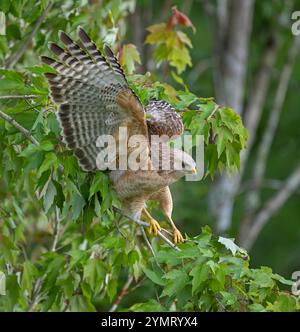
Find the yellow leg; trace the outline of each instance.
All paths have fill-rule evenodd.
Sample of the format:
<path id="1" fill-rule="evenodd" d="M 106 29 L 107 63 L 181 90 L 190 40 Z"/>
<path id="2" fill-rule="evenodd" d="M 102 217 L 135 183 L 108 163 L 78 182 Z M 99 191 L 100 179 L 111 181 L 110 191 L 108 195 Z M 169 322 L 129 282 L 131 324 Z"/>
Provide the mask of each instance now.
<path id="1" fill-rule="evenodd" d="M 174 229 L 173 230 L 173 239 L 175 244 L 182 243 L 184 242 L 184 239 L 180 231 L 176 228 Z"/>
<path id="2" fill-rule="evenodd" d="M 162 190 L 155 194 L 154 199 L 158 201 L 163 212 L 171 226 L 173 231 L 173 240 L 175 244 L 184 242 L 184 239 L 181 233 L 177 228 L 175 224 L 172 219 L 172 213 L 173 207 L 172 196 L 169 187 L 166 187 L 162 189 Z"/>
<path id="3" fill-rule="evenodd" d="M 181 233 L 177 228 L 171 217 L 167 214 L 166 215 L 166 216 L 169 222 L 170 223 L 173 230 L 173 240 L 175 244 L 182 243 L 184 242 L 184 239 Z"/>
<path id="4" fill-rule="evenodd" d="M 147 217 L 150 223 L 149 232 L 154 235 L 157 236 L 158 231 L 162 230 L 161 229 L 160 225 L 159 224 L 151 215 L 147 210 L 148 209 L 144 208 L 143 211 Z"/>

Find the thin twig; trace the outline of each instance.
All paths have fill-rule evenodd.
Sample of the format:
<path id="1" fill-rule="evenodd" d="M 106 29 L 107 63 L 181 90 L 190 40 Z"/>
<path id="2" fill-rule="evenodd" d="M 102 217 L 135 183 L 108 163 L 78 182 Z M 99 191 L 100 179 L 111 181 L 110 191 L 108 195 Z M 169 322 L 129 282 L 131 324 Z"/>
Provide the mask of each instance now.
<path id="1" fill-rule="evenodd" d="M 155 253 L 153 248 L 150 242 L 149 241 L 149 240 L 143 227 L 141 225 L 140 227 L 141 231 L 145 241 L 153 256 L 155 257 Z"/>
<path id="2" fill-rule="evenodd" d="M 247 238 L 249 233 L 249 229 L 255 217 L 255 212 L 258 206 L 258 202 L 260 201 L 260 187 L 264 177 L 268 159 L 272 144 L 279 122 L 284 103 L 286 97 L 291 76 L 294 63 L 299 53 L 300 47 L 300 42 L 299 38 L 295 37 L 287 53 L 287 58 L 282 70 L 279 78 L 272 109 L 269 116 L 262 138 L 259 145 L 253 173 L 253 179 L 254 187 L 246 194 L 246 211 L 240 227 L 239 236 L 239 243 L 247 242 Z"/>
<path id="3" fill-rule="evenodd" d="M 258 236 L 262 229 L 266 224 L 271 217 L 279 210 L 286 201 L 295 191 L 300 185 L 300 163 L 298 165 L 285 182 L 281 190 L 276 193 L 268 200 L 264 206 L 259 212 L 254 220 L 252 225 L 248 231 L 247 237 L 243 238 L 241 244 L 245 249 L 249 250 Z"/>
<path id="4" fill-rule="evenodd" d="M 141 231 L 145 241 L 154 258 L 156 264 L 160 269 L 161 267 L 159 263 L 156 258 L 155 252 L 151 244 L 143 227 L 141 225 L 140 227 Z"/>
<path id="5" fill-rule="evenodd" d="M 40 95 L 3 95 L 5 96 L 0 96 L 0 99 L 34 99 L 38 97 Z"/>
<path id="6" fill-rule="evenodd" d="M 49 3 L 47 7 L 44 10 L 42 14 L 37 20 L 32 30 L 24 42 L 21 46 L 16 53 L 12 54 L 5 62 L 5 68 L 12 68 L 19 60 L 23 55 L 31 42 L 34 36 L 40 27 L 46 16 L 50 10 L 52 6 L 52 3 Z"/>
<path id="7" fill-rule="evenodd" d="M 277 191 L 283 188 L 284 180 L 272 179 L 263 179 L 261 183 L 259 188 L 265 188 Z M 245 181 L 241 187 L 239 192 L 239 196 L 240 195 L 245 192 L 246 192 L 252 188 L 253 188 L 255 184 L 253 179 L 248 179 L 250 180 Z M 299 189 L 295 191 L 296 194 L 300 194 L 300 190 Z"/>
<path id="8" fill-rule="evenodd" d="M 244 123 L 249 133 L 249 138 L 247 141 L 247 149 L 244 149 L 241 155 L 241 164 L 240 179 L 244 171 L 247 160 L 256 137 L 257 128 L 259 124 L 264 108 L 267 98 L 267 93 L 268 93 L 273 71 L 277 53 L 279 48 L 279 43 L 272 34 L 267 41 L 266 46 L 261 58 L 261 62 L 259 67 L 255 75 L 255 79 L 251 93 L 249 97 L 249 100 L 243 114 L 244 114 Z"/>
<path id="9" fill-rule="evenodd" d="M 133 276 L 129 276 L 129 277 L 126 283 L 120 292 L 117 298 L 110 309 L 109 312 L 115 312 L 117 309 L 119 305 L 124 297 L 128 292 L 128 290 L 134 279 L 133 280 Z"/>
<path id="10" fill-rule="evenodd" d="M 289 84 L 293 66 L 296 58 L 299 53 L 300 47 L 300 39 L 296 37 L 295 38 L 289 50 L 287 55 L 287 59 L 281 73 L 278 83 L 276 94 L 274 99 L 274 103 L 263 137 L 259 146 L 258 154 L 256 164 L 254 171 L 254 178 L 259 182 L 263 177 L 266 167 L 266 163 L 273 139 L 279 122 L 280 116 L 288 89 Z"/>
<path id="11" fill-rule="evenodd" d="M 39 143 L 30 133 L 27 129 L 22 126 L 11 117 L 5 113 L 1 111 L 0 112 L 0 117 L 11 124 L 13 126 L 17 129 L 29 140 L 35 145 L 38 146 L 39 144 Z"/>
<path id="12" fill-rule="evenodd" d="M 172 232 L 166 229 L 165 230 L 163 227 L 161 231 L 167 234 L 172 237 L 173 236 Z"/>
<path id="13" fill-rule="evenodd" d="M 114 218 L 114 223 L 118 231 L 125 240 L 129 240 L 128 239 L 124 233 L 122 232 L 119 226 L 119 224 L 122 218 L 122 215 L 120 215 L 118 220 L 116 221 Z"/>
<path id="14" fill-rule="evenodd" d="M 215 105 L 215 106 L 212 112 L 207 118 L 207 120 L 210 120 L 218 110 L 220 106 L 219 105 Z"/>
<path id="15" fill-rule="evenodd" d="M 54 233 L 54 237 L 52 246 L 51 251 L 55 252 L 56 250 L 57 244 L 59 239 L 60 227 L 60 221 L 61 221 L 59 213 L 59 209 L 60 208 L 56 207 L 55 220 Z"/>
<path id="16" fill-rule="evenodd" d="M 28 312 L 32 312 L 37 304 L 39 303 L 41 299 L 41 295 L 40 292 L 43 280 L 43 277 L 41 277 L 37 279 L 35 283 L 32 291 L 32 295 L 30 303 L 28 310 Z"/>
<path id="17" fill-rule="evenodd" d="M 134 218 L 126 214 L 121 210 L 119 208 L 113 207 L 114 210 L 118 213 L 122 215 L 128 219 L 143 227 L 149 227 L 150 225 L 150 224 Z M 159 231 L 158 231 L 157 235 L 166 243 L 175 250 L 180 251 L 182 250 L 179 248 L 173 243 L 164 235 Z"/>
<path id="18" fill-rule="evenodd" d="M 33 137 L 27 129 L 22 126 L 12 118 L 12 117 L 5 113 L 1 111 L 0 112 L 0 117 L 9 123 L 21 132 L 27 139 L 31 141 L 34 145 L 39 146 L 39 142 Z M 59 171 L 62 173 L 64 172 L 64 168 L 62 164 L 61 163 L 58 167 Z"/>

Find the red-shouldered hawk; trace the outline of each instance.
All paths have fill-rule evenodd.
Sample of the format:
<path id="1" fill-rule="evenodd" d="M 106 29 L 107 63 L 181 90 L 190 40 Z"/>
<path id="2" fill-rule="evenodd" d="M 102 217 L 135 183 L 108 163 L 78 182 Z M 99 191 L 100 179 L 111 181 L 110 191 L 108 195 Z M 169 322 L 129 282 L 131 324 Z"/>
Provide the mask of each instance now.
<path id="1" fill-rule="evenodd" d="M 169 137 L 177 136 L 183 133 L 183 124 L 181 118 L 170 104 L 164 101 L 153 100 L 144 108 L 136 95 L 130 88 L 122 68 L 110 48 L 105 46 L 105 57 L 99 50 L 83 29 L 79 27 L 78 33 L 82 46 L 77 45 L 64 31 L 59 33 L 60 40 L 65 45 L 64 49 L 53 43 L 49 43 L 50 50 L 58 57 L 59 61 L 43 56 L 42 61 L 58 72 L 45 74 L 49 82 L 52 98 L 59 106 L 57 114 L 62 131 L 62 135 L 67 147 L 73 150 L 81 167 L 86 171 L 97 171 L 97 157 L 102 148 L 98 146 L 97 139 L 103 135 L 112 135 L 118 144 L 124 143 L 118 129 L 123 126 L 129 131 L 125 143 L 129 153 L 133 150 L 133 146 L 129 144 L 129 140 L 134 134 L 145 138 L 143 142 L 147 149 L 146 160 L 147 170 L 141 169 L 134 170 L 128 169 L 124 170 L 118 169 L 110 170 L 109 175 L 118 196 L 122 203 L 124 212 L 135 218 L 141 218 L 142 211 L 150 222 L 150 232 L 156 235 L 157 231 L 161 229 L 158 223 L 150 214 L 146 208 L 147 201 L 152 200 L 158 201 L 163 212 L 172 226 L 175 243 L 183 242 L 183 237 L 172 220 L 172 213 L 173 205 L 169 185 L 185 175 L 195 173 L 195 163 L 191 156 L 178 149 L 170 148 L 170 169 L 163 169 L 162 164 L 164 156 L 160 157 L 160 152 L 156 156 L 151 155 L 151 149 L 152 135 L 165 135 Z M 181 169 L 174 169 L 175 162 L 179 162 L 183 165 Z M 158 162 L 158 168 L 153 168 L 153 161 L 155 157 Z M 118 153 L 115 159 L 121 159 Z"/>

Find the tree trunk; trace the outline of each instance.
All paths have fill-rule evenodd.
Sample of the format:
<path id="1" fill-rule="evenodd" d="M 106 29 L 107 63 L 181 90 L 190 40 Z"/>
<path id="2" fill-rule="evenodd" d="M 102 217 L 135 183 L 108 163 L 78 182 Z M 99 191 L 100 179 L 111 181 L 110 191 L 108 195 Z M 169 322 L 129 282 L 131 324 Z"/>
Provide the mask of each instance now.
<path id="1" fill-rule="evenodd" d="M 223 85 L 216 86 L 216 96 L 223 96 L 216 101 L 220 104 L 225 104 L 231 106 L 237 113 L 241 114 L 244 101 L 246 75 L 248 62 L 248 52 L 252 23 L 254 0 L 232 0 L 228 2 L 228 9 L 224 10 L 222 2 L 218 1 L 219 8 L 218 13 L 222 13 L 219 17 L 218 22 L 220 27 L 225 24 L 226 30 L 218 28 L 218 32 L 222 34 L 217 40 L 222 44 L 217 46 L 220 50 L 220 57 L 221 61 L 219 71 L 219 76 Z M 217 231 L 223 233 L 230 227 L 234 202 L 234 198 L 239 186 L 239 175 L 236 174 L 230 178 L 226 176 L 221 177 L 212 191 L 211 198 L 214 207 L 217 212 Z M 224 15 L 228 15 L 227 19 Z"/>

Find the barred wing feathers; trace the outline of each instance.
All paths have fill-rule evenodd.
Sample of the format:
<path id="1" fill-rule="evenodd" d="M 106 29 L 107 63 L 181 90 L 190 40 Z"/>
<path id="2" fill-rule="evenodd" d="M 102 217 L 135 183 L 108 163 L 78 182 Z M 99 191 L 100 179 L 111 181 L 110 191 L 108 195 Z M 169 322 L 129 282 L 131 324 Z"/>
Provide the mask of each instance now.
<path id="1" fill-rule="evenodd" d="M 169 137 L 169 138 L 178 136 L 182 134 L 184 129 L 183 123 L 181 117 L 177 114 L 175 110 L 168 102 L 164 101 L 155 100 L 151 100 L 145 109 L 146 114 L 150 116 L 146 119 L 147 123 L 149 136 L 154 135 L 158 135 L 160 136 L 165 135 Z"/>
<path id="2" fill-rule="evenodd" d="M 82 28 L 78 28 L 78 35 L 84 47 L 81 47 L 63 32 L 60 32 L 60 40 L 66 45 L 64 49 L 53 43 L 49 43 L 50 50 L 58 57 L 58 61 L 43 55 L 42 61 L 56 70 L 58 74 L 49 73 L 45 74 L 49 82 L 52 99 L 59 104 L 58 117 L 62 130 L 64 140 L 68 147 L 73 150 L 83 170 L 91 171 L 97 169 L 96 158 L 102 148 L 96 146 L 97 138 L 101 135 L 113 135 L 118 141 L 118 130 L 120 126 L 127 126 L 129 135 L 138 134 L 147 135 L 147 129 L 143 107 L 136 96 L 129 87 L 122 69 L 113 53 L 109 48 L 105 46 L 105 58 Z"/>

